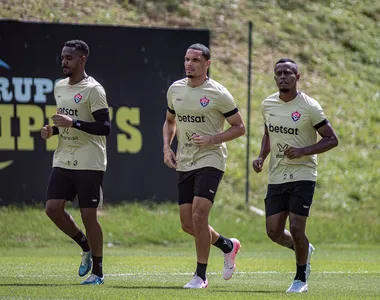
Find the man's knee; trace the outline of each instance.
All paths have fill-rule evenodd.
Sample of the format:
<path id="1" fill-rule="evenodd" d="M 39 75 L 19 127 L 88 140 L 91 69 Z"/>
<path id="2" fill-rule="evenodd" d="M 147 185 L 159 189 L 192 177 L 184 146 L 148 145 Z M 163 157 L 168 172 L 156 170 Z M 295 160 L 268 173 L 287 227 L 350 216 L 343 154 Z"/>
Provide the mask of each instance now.
<path id="1" fill-rule="evenodd" d="M 183 222 L 181 222 L 182 230 L 187 233 L 191 235 L 194 235 L 194 231 L 193 226 L 192 224 L 188 224 Z"/>
<path id="2" fill-rule="evenodd" d="M 305 236 L 305 231 L 303 227 L 298 225 L 299 224 L 291 224 L 290 227 L 290 231 L 294 241 L 297 243 L 298 242 L 302 242 L 304 240 Z"/>
<path id="3" fill-rule="evenodd" d="M 202 229 L 206 227 L 208 227 L 208 213 L 200 210 L 201 211 L 195 211 L 192 216 L 194 230 Z"/>
<path id="4" fill-rule="evenodd" d="M 57 205 L 58 203 L 50 201 L 47 201 L 46 205 L 45 206 L 45 212 L 47 216 L 51 219 L 56 219 L 63 216 L 64 211 L 60 205 Z"/>
<path id="5" fill-rule="evenodd" d="M 281 237 L 283 233 L 283 230 L 277 230 L 271 227 L 267 227 L 266 229 L 267 235 L 273 242 L 277 242 Z"/>
<path id="6" fill-rule="evenodd" d="M 96 208 L 80 208 L 81 218 L 85 227 L 93 225 L 98 222 L 97 221 Z"/>

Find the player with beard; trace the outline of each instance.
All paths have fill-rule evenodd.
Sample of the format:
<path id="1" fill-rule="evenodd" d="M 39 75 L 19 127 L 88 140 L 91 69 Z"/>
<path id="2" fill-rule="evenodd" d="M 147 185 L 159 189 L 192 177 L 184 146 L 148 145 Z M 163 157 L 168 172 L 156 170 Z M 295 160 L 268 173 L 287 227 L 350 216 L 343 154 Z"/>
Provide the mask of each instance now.
<path id="1" fill-rule="evenodd" d="M 285 58 L 277 62 L 274 69 L 274 79 L 280 91 L 266 98 L 262 103 L 262 112 L 265 124 L 260 153 L 257 159 L 253 160 L 253 168 L 256 173 L 261 172 L 266 157 L 271 153 L 269 169 L 269 183 L 265 200 L 266 220 L 266 228 L 267 234 L 272 241 L 282 246 L 295 250 L 296 264 L 296 273 L 293 283 L 286 292 L 293 293 L 300 293 L 308 291 L 307 280 L 311 272 L 310 259 L 312 254 L 315 249 L 308 239 L 305 233 L 306 223 L 312 202 L 317 176 L 317 154 L 325 152 L 337 146 L 338 139 L 332 127 L 326 118 L 322 108 L 316 100 L 297 90 L 297 83 L 300 77 L 297 65 L 293 60 Z M 290 232 L 284 228 L 288 217 L 289 218 Z M 317 143 L 317 133 L 322 137 Z"/>
<path id="2" fill-rule="evenodd" d="M 41 130 L 41 138 L 47 139 L 54 135 L 58 135 L 58 145 L 53 158 L 53 166 L 50 176 L 47 190 L 46 213 L 56 226 L 75 241 L 82 249 L 82 260 L 78 272 L 79 276 L 85 276 L 92 269 L 92 274 L 81 284 L 104 284 L 104 279 L 102 266 L 103 254 L 103 235 L 101 227 L 97 219 L 97 209 L 103 199 L 102 186 L 103 178 L 107 163 L 106 150 L 106 138 L 109 134 L 111 129 L 109 111 L 104 88 L 92 77 L 86 74 L 85 66 L 89 56 L 89 46 L 82 40 L 72 40 L 65 43 L 61 53 L 61 57 L 63 72 L 67 78 L 58 82 L 53 90 L 57 106 L 57 114 L 51 117 L 55 126 L 45 125 Z M 65 209 L 66 202 L 74 200 L 77 195 L 82 220 L 85 228 L 85 235 Z"/>
<path id="3" fill-rule="evenodd" d="M 224 252 L 224 261 L 223 278 L 226 280 L 230 279 L 236 267 L 235 258 L 240 248 L 240 241 L 234 238 L 225 238 L 214 230 L 208 223 L 209 215 L 217 189 L 225 171 L 227 155 L 226 142 L 237 138 L 245 133 L 245 126 L 232 96 L 226 88 L 219 83 L 207 77 L 207 71 L 210 65 L 210 50 L 202 44 L 193 44 L 187 49 L 184 64 L 187 77 L 173 83 L 169 88 L 167 94 L 168 108 L 163 129 L 163 143 L 164 161 L 167 166 L 178 171 L 179 212 L 182 228 L 185 232 L 195 237 L 195 241 L 197 256 L 197 267 L 192 280 L 183 287 L 186 288 L 206 288 L 208 284 L 206 273 L 211 243 Z M 171 148 L 171 144 L 176 134 L 178 143 L 176 155 Z M 224 131 L 225 119 L 231 127 Z"/>

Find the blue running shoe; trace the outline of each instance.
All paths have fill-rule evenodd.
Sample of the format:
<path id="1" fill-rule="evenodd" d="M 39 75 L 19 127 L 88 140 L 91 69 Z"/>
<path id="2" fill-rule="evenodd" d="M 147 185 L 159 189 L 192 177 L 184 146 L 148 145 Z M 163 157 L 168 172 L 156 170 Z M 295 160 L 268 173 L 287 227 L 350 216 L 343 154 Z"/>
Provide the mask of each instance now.
<path id="1" fill-rule="evenodd" d="M 84 276 L 91 270 L 92 266 L 92 256 L 90 251 L 86 252 L 82 252 L 82 260 L 78 271 L 78 275 L 82 277 Z"/>
<path id="2" fill-rule="evenodd" d="M 97 285 L 104 284 L 104 276 L 102 277 L 100 277 L 94 274 L 91 274 L 85 281 L 80 284 L 83 285 Z"/>

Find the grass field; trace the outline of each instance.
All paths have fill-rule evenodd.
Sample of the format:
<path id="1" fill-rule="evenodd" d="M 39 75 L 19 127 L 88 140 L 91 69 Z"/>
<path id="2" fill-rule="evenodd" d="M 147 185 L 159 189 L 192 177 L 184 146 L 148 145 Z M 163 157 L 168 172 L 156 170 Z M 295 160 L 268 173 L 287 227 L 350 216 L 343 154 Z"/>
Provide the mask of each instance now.
<path id="1" fill-rule="evenodd" d="M 294 255 L 292 251 L 269 243 L 264 245 L 244 244 L 237 258 L 238 269 L 229 282 L 222 279 L 223 256 L 218 249 L 212 248 L 208 271 L 209 288 L 204 290 L 185 290 L 181 287 L 190 280 L 195 267 L 195 255 L 192 243 L 168 247 L 151 247 L 109 248 L 105 250 L 104 268 L 105 274 L 105 284 L 101 286 L 79 286 L 82 279 L 76 275 L 80 259 L 78 248 L 70 245 L 64 248 L 21 249 L 17 248 L 0 249 L 1 280 L 0 285 L 0 299 L 7 299 L 199 299 L 287 299 L 298 296 L 284 293 L 294 277 Z M 379 252 L 380 247 L 366 246 L 344 246 L 317 245 L 312 260 L 312 271 L 309 281 L 309 292 L 301 297 L 307 299 L 362 299 L 379 298 L 380 292 Z"/>

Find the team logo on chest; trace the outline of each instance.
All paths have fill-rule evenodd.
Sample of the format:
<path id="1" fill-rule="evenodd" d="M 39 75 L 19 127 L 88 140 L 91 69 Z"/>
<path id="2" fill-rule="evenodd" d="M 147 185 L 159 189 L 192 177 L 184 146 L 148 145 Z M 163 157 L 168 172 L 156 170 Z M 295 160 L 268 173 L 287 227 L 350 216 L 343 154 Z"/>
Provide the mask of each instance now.
<path id="1" fill-rule="evenodd" d="M 296 122 L 300 119 L 301 115 L 299 112 L 296 111 L 292 113 L 291 116 L 294 122 Z"/>
<path id="2" fill-rule="evenodd" d="M 210 100 L 208 98 L 204 97 L 200 99 L 200 104 L 203 106 L 201 107 L 205 107 L 209 104 Z"/>
<path id="3" fill-rule="evenodd" d="M 75 95 L 74 98 L 75 103 L 79 103 L 82 99 L 83 98 L 82 95 L 80 95 L 79 93 Z"/>

